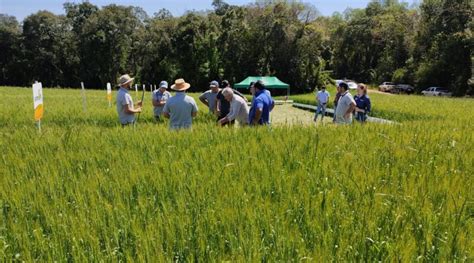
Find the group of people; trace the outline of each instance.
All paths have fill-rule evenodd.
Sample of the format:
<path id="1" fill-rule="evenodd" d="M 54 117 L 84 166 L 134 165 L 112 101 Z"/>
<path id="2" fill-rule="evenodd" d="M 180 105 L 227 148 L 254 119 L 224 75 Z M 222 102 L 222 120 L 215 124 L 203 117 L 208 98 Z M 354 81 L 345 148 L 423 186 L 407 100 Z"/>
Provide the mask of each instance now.
<path id="1" fill-rule="evenodd" d="M 217 81 L 212 81 L 208 91 L 204 92 L 198 99 L 209 108 L 209 112 L 213 114 L 217 117 L 217 124 L 222 126 L 235 124 L 236 119 L 241 126 L 250 125 L 265 125 L 270 124 L 270 113 L 273 109 L 275 104 L 270 92 L 266 89 L 264 84 L 260 81 L 251 84 L 249 88 L 253 96 L 252 102 L 249 109 L 248 102 L 245 96 L 236 90 L 231 88 L 229 81 L 222 81 L 222 89 Z M 153 97 L 152 101 L 154 109 L 154 114 L 157 121 L 161 121 L 163 117 L 170 119 L 169 126 L 171 130 L 190 129 L 192 125 L 193 118 L 197 116 L 198 111 L 198 107 L 195 101 L 192 97 L 184 93 L 192 86 L 183 79 L 177 79 L 170 88 L 176 92 L 173 97 L 168 90 L 168 82 L 162 81 L 159 86 L 159 89 L 153 92 Z M 123 75 L 118 79 L 119 87 L 117 98 L 117 110 L 122 126 L 131 125 L 135 123 L 135 115 L 141 113 L 142 109 L 142 100 L 135 104 L 129 92 L 134 79 L 127 75 Z"/>
<path id="2" fill-rule="evenodd" d="M 246 97 L 237 90 L 232 89 L 228 81 L 223 81 L 221 86 L 218 81 L 211 81 L 208 90 L 199 96 L 199 100 L 208 107 L 209 113 L 215 115 L 217 124 L 221 126 L 232 125 L 237 121 L 241 126 L 252 125 L 270 125 L 270 114 L 276 103 L 262 81 L 258 81 L 250 84 L 249 88 L 253 97 L 250 108 Z M 168 90 L 168 84 L 165 80 L 160 83 L 158 90 L 154 91 L 152 101 L 156 120 L 161 121 L 163 117 L 170 119 L 169 126 L 171 130 L 186 129 L 192 128 L 192 123 L 198 112 L 198 107 L 194 99 L 184 93 L 192 86 L 183 79 L 177 79 L 170 88 L 176 92 L 173 97 Z M 352 124 L 354 114 L 357 121 L 364 123 L 371 110 L 371 101 L 367 94 L 367 87 L 363 84 L 359 84 L 357 88 L 357 94 L 353 97 L 349 91 L 349 86 L 343 82 L 337 86 L 337 93 L 334 100 L 334 115 L 333 122 L 337 124 Z M 142 100 L 135 104 L 129 92 L 134 79 L 128 75 L 124 75 L 119 78 L 119 89 L 117 97 L 117 110 L 121 124 L 125 126 L 135 123 L 135 115 L 142 112 Z M 331 94 L 323 87 L 316 95 L 317 108 L 314 120 L 316 123 L 320 114 L 323 121 Z"/>
<path id="3" fill-rule="evenodd" d="M 266 89 L 264 84 L 260 81 L 255 82 L 250 84 L 249 89 L 253 97 L 250 108 L 248 106 L 248 101 L 246 97 L 238 91 L 231 88 L 229 81 L 224 80 L 222 83 L 222 89 L 217 81 L 212 81 L 210 84 L 210 89 L 200 95 L 199 100 L 209 108 L 209 112 L 217 117 L 217 123 L 222 126 L 227 125 L 233 125 L 236 119 L 241 126 L 250 125 L 265 125 L 270 124 L 270 112 L 273 110 L 275 103 L 271 96 L 271 92 Z"/>
<path id="4" fill-rule="evenodd" d="M 353 97 L 349 90 L 349 86 L 343 82 L 337 86 L 337 93 L 334 100 L 334 113 L 333 122 L 337 124 L 351 124 L 353 120 L 353 114 L 358 122 L 365 123 L 367 120 L 368 115 L 371 111 L 371 101 L 367 93 L 367 86 L 363 84 L 359 84 L 357 88 L 357 94 Z M 330 97 L 330 93 L 323 86 L 322 89 L 316 93 L 317 108 L 314 120 L 316 123 L 320 114 L 322 122 L 324 118 Z"/>

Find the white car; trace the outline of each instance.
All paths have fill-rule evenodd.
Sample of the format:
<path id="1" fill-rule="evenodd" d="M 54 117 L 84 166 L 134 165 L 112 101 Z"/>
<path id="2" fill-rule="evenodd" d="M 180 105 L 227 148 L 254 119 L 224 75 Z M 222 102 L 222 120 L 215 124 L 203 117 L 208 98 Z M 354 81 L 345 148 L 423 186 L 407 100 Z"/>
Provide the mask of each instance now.
<path id="1" fill-rule="evenodd" d="M 336 84 L 338 87 L 340 83 L 344 82 L 350 87 L 348 88 L 352 90 L 357 89 L 357 85 L 358 86 L 356 82 L 351 81 L 337 80 L 336 79 Z"/>
<path id="2" fill-rule="evenodd" d="M 384 82 L 380 85 L 379 86 L 379 91 L 386 92 L 391 92 L 396 86 L 396 84 L 391 82 Z"/>
<path id="3" fill-rule="evenodd" d="M 452 93 L 447 90 L 447 89 L 439 87 L 431 87 L 421 92 L 424 96 L 445 96 L 449 97 L 452 96 Z"/>
<path id="4" fill-rule="evenodd" d="M 357 83 L 353 82 L 347 82 L 347 83 L 349 87 L 349 89 L 353 90 L 357 89 L 358 85 Z"/>

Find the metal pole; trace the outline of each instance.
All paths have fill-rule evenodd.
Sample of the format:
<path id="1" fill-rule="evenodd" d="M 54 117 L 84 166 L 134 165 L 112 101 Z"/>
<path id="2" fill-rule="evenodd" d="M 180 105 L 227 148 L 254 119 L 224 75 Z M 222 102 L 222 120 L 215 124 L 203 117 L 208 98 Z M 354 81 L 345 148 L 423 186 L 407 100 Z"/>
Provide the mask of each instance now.
<path id="1" fill-rule="evenodd" d="M 86 112 L 87 112 L 86 100 L 85 91 L 84 83 L 82 81 L 81 83 L 82 93 L 83 107 L 83 111 Z"/>

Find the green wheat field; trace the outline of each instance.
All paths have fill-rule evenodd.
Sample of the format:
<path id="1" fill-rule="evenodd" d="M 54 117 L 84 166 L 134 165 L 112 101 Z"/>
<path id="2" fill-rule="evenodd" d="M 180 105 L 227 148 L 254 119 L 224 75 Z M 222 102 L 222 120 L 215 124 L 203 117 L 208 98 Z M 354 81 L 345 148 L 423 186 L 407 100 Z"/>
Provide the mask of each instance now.
<path id="1" fill-rule="evenodd" d="M 210 262 L 339 261 L 422 261 L 474 261 L 474 100 L 373 94 L 374 116 L 397 121 L 394 125 L 373 124 L 338 127 L 330 124 L 302 126 L 277 125 L 258 128 L 218 128 L 202 104 L 192 131 L 169 132 L 166 123 L 154 123 L 149 92 L 145 97 L 145 109 L 136 128 L 120 128 L 114 104 L 109 109 L 105 91 L 87 91 L 87 112 L 83 110 L 80 90 L 44 89 L 45 112 L 40 133 L 33 122 L 32 88 L 0 87 L 0 261 L 116 262 L 121 261 L 177 262 L 198 261 Z M 291 97 L 296 101 L 315 104 L 312 94 Z"/>

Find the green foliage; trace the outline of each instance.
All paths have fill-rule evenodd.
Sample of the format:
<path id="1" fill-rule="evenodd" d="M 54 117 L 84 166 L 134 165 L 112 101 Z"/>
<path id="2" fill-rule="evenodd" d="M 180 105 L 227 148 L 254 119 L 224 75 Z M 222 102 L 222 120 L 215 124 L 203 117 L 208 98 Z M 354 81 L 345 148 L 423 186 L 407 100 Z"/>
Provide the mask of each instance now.
<path id="1" fill-rule="evenodd" d="M 380 82 L 390 80 L 394 71 L 399 68 L 404 67 L 409 55 L 409 39 L 413 31 L 415 21 L 411 15 L 412 11 L 407 9 L 405 5 L 392 2 L 381 3 L 377 1 L 373 1 L 367 7 L 363 13 L 359 10 L 353 11 L 346 24 L 340 25 L 341 36 L 340 37 L 340 44 L 335 46 L 335 55 L 334 59 L 336 74 L 341 77 L 353 78 L 363 82 Z"/>
<path id="2" fill-rule="evenodd" d="M 18 22 L 15 17 L 0 14 L 0 50 L 3 50 L 0 54 L 0 83 L 10 85 L 19 84 L 23 84 L 22 81 L 24 77 L 22 74 L 25 71 L 22 71 L 19 62 L 22 56 L 21 49 L 18 48 L 21 42 L 21 33 L 20 26 Z"/>
<path id="3" fill-rule="evenodd" d="M 165 124 L 154 124 L 150 104 L 146 104 L 141 121 L 135 129 L 121 128 L 118 124 L 115 107 L 109 108 L 103 91 L 87 91 L 88 112 L 82 113 L 80 90 L 44 90 L 45 112 L 41 134 L 35 129 L 32 119 L 31 90 L 1 87 L 2 98 L 13 103 L 0 103 L 0 145 L 2 149 L 0 164 L 0 257 L 6 261 L 246 261 L 290 261 L 299 260 L 322 261 L 467 261 L 474 257 L 472 212 L 474 163 L 473 140 L 474 109 L 472 100 L 401 96 L 395 101 L 392 96 L 371 95 L 377 115 L 389 117 L 396 116 L 401 125 L 374 125 L 298 127 L 276 126 L 270 128 L 218 129 L 210 116 L 200 113 L 191 132 L 169 132 Z M 314 100 L 315 95 L 303 95 Z"/>
<path id="4" fill-rule="evenodd" d="M 417 72 L 417 82 L 419 86 L 427 86 L 431 85 L 442 86 L 449 88 L 457 95 L 461 95 L 465 94 L 468 88 L 468 80 L 471 76 L 471 66 L 472 32 L 468 28 L 473 16 L 473 7 L 471 1 L 465 0 L 445 1 L 431 0 L 429 1 L 424 1 L 420 8 L 422 9 L 420 28 L 416 37 L 418 44 L 415 53 L 415 58 L 420 66 Z"/>
<path id="5" fill-rule="evenodd" d="M 455 95 L 464 95 L 468 90 L 468 81 L 471 76 L 472 22 L 473 7 L 469 0 L 426 0 L 418 7 L 409 8 L 405 2 L 382 0 L 372 1 L 363 9 L 349 9 L 343 14 L 337 13 L 330 17 L 322 17 L 314 6 L 296 1 L 260 1 L 244 6 L 233 6 L 221 0 L 213 0 L 214 12 L 189 12 L 180 17 L 173 17 L 167 9 L 159 10 L 151 19 L 140 7 L 111 5 L 100 8 L 88 2 L 64 4 L 66 16 L 59 16 L 44 11 L 33 14 L 23 21 L 23 31 L 15 19 L 4 15 L 0 18 L 1 73 L 0 84 L 30 85 L 34 80 L 40 80 L 48 86 L 79 87 L 80 80 L 97 88 L 102 87 L 108 82 L 114 82 L 120 74 L 131 73 L 144 83 L 156 83 L 164 79 L 170 81 L 181 76 L 203 91 L 211 79 L 227 79 L 235 84 L 250 75 L 274 75 L 292 86 L 292 92 L 302 92 L 327 82 L 329 71 L 334 79 L 348 78 L 367 83 L 378 83 L 395 79 L 415 85 L 419 91 L 429 86 L 443 86 L 451 89 Z"/>
<path id="6" fill-rule="evenodd" d="M 400 68 L 394 71 L 392 76 L 391 81 L 395 83 L 412 83 L 413 81 L 411 75 L 411 74 L 407 68 Z"/>
<path id="7" fill-rule="evenodd" d="M 57 16 L 47 11 L 41 11 L 37 13 L 29 16 L 23 21 L 23 28 L 22 35 L 24 51 L 24 58 L 26 63 L 23 65 L 26 71 L 24 83 L 31 83 L 35 81 L 43 81 L 46 86 L 57 86 L 64 83 L 63 72 L 68 72 L 70 69 L 67 62 L 69 53 L 68 40 L 70 34 L 68 30 L 65 18 L 62 16 Z"/>

